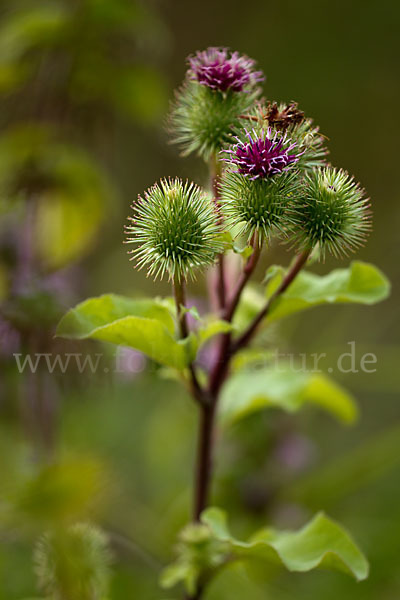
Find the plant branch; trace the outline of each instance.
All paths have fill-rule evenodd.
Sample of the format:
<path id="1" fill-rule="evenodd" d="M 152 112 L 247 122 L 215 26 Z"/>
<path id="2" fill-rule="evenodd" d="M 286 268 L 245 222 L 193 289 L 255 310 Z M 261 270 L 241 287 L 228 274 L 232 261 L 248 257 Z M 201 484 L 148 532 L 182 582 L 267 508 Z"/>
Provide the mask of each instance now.
<path id="1" fill-rule="evenodd" d="M 202 512 L 207 504 L 212 472 L 212 459 L 215 415 L 217 406 L 219 390 L 226 374 L 230 356 L 231 334 L 227 333 L 222 336 L 217 358 L 210 377 L 208 392 L 209 402 L 202 406 L 202 410 L 199 431 L 196 476 L 195 503 L 193 516 L 195 521 L 199 521 Z M 260 246 L 257 239 L 254 243 L 254 251 L 244 267 L 243 271 L 231 300 L 225 311 L 224 317 L 227 321 L 231 321 L 245 286 L 256 266 L 260 253 Z"/>
<path id="2" fill-rule="evenodd" d="M 238 281 L 236 288 L 230 301 L 227 306 L 224 316 L 224 320 L 231 322 L 239 302 L 240 298 L 245 286 L 249 280 L 255 269 L 261 253 L 261 245 L 257 235 L 254 235 L 252 241 L 253 252 L 247 261 Z"/>
<path id="3" fill-rule="evenodd" d="M 200 416 L 197 451 L 197 459 L 195 477 L 195 490 L 194 497 L 193 520 L 199 523 L 201 514 L 207 505 L 211 481 L 212 467 L 212 456 L 214 436 L 214 427 L 216 403 L 213 401 L 209 403 L 201 405 L 200 410 Z"/>
<path id="4" fill-rule="evenodd" d="M 209 391 L 211 397 L 217 398 L 220 389 L 228 371 L 229 363 L 232 353 L 232 337 L 230 331 L 221 337 L 221 341 L 216 362 L 210 376 Z M 261 252 L 261 245 L 258 236 L 254 235 L 252 240 L 253 252 L 246 264 L 239 279 L 231 300 L 226 308 L 224 315 L 224 319 L 231 323 L 240 300 L 242 292 L 254 271 L 258 262 Z"/>
<path id="5" fill-rule="evenodd" d="M 212 155 L 210 164 L 211 186 L 215 206 L 218 216 L 220 224 L 222 225 L 223 219 L 221 211 L 220 198 L 219 183 L 221 175 L 221 165 L 216 155 Z M 223 253 L 218 255 L 217 264 L 217 274 L 218 274 L 216 290 L 219 310 L 223 310 L 225 308 L 226 300 L 226 288 L 225 265 L 225 258 Z"/>
<path id="6" fill-rule="evenodd" d="M 201 514 L 207 505 L 212 476 L 212 463 L 214 436 L 215 418 L 219 394 L 228 372 L 232 356 L 241 348 L 247 345 L 255 333 L 259 325 L 268 313 L 273 301 L 287 289 L 305 264 L 310 254 L 309 249 L 298 255 L 292 266 L 287 273 L 276 291 L 239 339 L 232 343 L 231 333 L 227 333 L 222 336 L 216 360 L 210 374 L 209 384 L 207 392 L 208 401 L 200 404 L 200 415 L 195 482 L 193 521 L 199 522 Z M 244 268 L 232 297 L 224 312 L 224 317 L 227 321 L 231 322 L 240 300 L 241 295 L 257 264 L 260 254 L 260 243 L 253 237 L 254 250 Z M 194 595 L 186 596 L 186 600 L 199 600 L 203 593 L 203 586 L 199 586 Z"/>
<path id="7" fill-rule="evenodd" d="M 232 355 L 242 348 L 246 346 L 255 334 L 260 324 L 268 314 L 273 302 L 289 287 L 309 258 L 311 251 L 312 250 L 308 249 L 298 255 L 277 289 L 268 300 L 264 308 L 260 311 L 240 337 L 236 340 L 231 349 Z"/>

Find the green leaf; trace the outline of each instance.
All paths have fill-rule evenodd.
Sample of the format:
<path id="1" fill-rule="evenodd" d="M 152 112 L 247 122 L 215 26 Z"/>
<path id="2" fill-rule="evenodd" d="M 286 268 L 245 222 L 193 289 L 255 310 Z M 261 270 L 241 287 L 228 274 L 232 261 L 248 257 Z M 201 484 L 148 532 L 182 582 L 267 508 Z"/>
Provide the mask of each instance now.
<path id="1" fill-rule="evenodd" d="M 178 369 L 184 369 L 193 357 L 193 337 L 180 341 L 175 340 L 174 335 L 175 325 L 169 309 L 161 301 L 145 299 L 136 300 L 115 295 L 104 295 L 99 297 L 89 299 L 68 312 L 60 322 L 57 331 L 57 336 L 75 339 L 84 339 L 91 338 L 137 349 L 161 364 Z"/>
<path id="2" fill-rule="evenodd" d="M 301 272 L 289 287 L 286 292 L 274 301 L 268 316 L 269 321 L 276 320 L 289 315 L 321 304 L 344 303 L 356 303 L 371 305 L 379 302 L 388 297 L 390 290 L 390 283 L 383 273 L 373 265 L 358 261 L 353 261 L 348 269 L 336 269 L 327 275 L 321 276 L 307 272 Z M 270 280 L 267 287 L 268 296 L 275 290 L 284 274 L 280 269 Z"/>
<path id="3" fill-rule="evenodd" d="M 197 330 L 198 346 L 199 348 L 205 344 L 213 337 L 222 333 L 226 333 L 231 332 L 233 328 L 232 324 L 226 321 L 222 320 L 213 320 L 208 322 L 207 322 L 201 327 Z"/>
<path id="4" fill-rule="evenodd" d="M 223 388 L 220 405 L 220 415 L 224 423 L 234 422 L 256 411 L 271 407 L 280 408 L 291 413 L 297 411 L 306 404 L 313 404 L 319 406 L 332 414 L 344 423 L 350 423 L 354 421 L 358 413 L 354 399 L 349 393 L 327 376 L 320 373 L 304 372 L 297 372 L 288 364 L 281 363 L 277 366 L 233 374 Z"/>
<path id="5" fill-rule="evenodd" d="M 360 581 L 367 578 L 369 569 L 368 562 L 351 537 L 343 528 L 322 513 L 317 514 L 307 525 L 297 531 L 278 531 L 274 529 L 264 529 L 258 532 L 247 542 L 242 542 L 232 537 L 229 532 L 225 513 L 218 508 L 212 507 L 202 513 L 202 522 L 208 525 L 217 539 L 229 543 L 232 555 L 237 559 L 255 559 L 283 564 L 289 571 L 300 572 L 306 572 L 318 567 L 339 570 L 351 575 L 356 579 Z"/>

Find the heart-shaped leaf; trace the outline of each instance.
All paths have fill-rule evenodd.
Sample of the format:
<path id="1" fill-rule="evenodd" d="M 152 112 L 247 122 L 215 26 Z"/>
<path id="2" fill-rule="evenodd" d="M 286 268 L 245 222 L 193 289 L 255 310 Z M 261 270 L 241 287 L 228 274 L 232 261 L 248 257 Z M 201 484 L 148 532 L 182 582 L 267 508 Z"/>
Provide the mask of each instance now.
<path id="1" fill-rule="evenodd" d="M 212 531 L 216 539 L 229 543 L 233 558 L 240 559 L 253 559 L 264 560 L 282 564 L 290 571 L 299 572 L 305 572 L 319 567 L 339 570 L 351 575 L 356 579 L 360 581 L 367 578 L 369 570 L 368 562 L 351 537 L 345 529 L 322 513 L 315 516 L 311 521 L 298 531 L 280 531 L 273 529 L 263 529 L 253 535 L 249 541 L 243 542 L 232 537 L 228 530 L 226 514 L 220 509 L 213 507 L 202 512 L 202 522 L 208 525 Z"/>
<path id="2" fill-rule="evenodd" d="M 175 324 L 169 308 L 160 301 L 145 299 L 131 299 L 111 294 L 89 299 L 69 311 L 60 322 L 57 329 L 57 336 L 75 339 L 85 339 L 90 338 L 112 343 L 118 345 L 135 348 L 161 364 L 181 370 L 185 368 L 193 358 L 196 344 L 191 336 L 183 340 L 176 340 L 174 336 Z"/>
<path id="3" fill-rule="evenodd" d="M 242 371 L 232 375 L 223 388 L 220 406 L 220 415 L 223 421 L 229 423 L 236 421 L 256 411 L 271 407 L 280 408 L 288 412 L 296 412 L 305 405 L 312 404 L 319 406 L 332 414 L 344 423 L 350 423 L 354 421 L 358 413 L 356 404 L 352 395 L 323 373 L 297 372 L 287 363 L 277 366 L 255 370 Z"/>
<path id="4" fill-rule="evenodd" d="M 353 261 L 349 267 L 344 269 L 335 269 L 326 275 L 321 276 L 305 271 L 300 273 L 286 291 L 274 301 L 268 315 L 268 321 L 276 320 L 294 313 L 322 304 L 345 303 L 356 303 L 371 305 L 379 302 L 388 297 L 390 290 L 390 283 L 382 272 L 373 265 L 358 261 Z M 276 288 L 283 276 L 282 270 L 277 270 L 275 274 L 269 281 L 267 288 L 268 297 Z"/>

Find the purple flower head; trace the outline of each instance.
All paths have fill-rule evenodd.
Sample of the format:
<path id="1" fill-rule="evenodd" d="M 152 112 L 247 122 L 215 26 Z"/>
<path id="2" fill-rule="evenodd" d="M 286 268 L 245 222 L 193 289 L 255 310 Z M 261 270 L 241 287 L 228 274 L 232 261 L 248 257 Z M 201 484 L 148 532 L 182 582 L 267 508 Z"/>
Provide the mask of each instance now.
<path id="1" fill-rule="evenodd" d="M 237 137 L 238 143 L 230 149 L 225 151 L 231 156 L 225 161 L 238 167 L 236 172 L 249 177 L 253 180 L 260 178 L 266 178 L 277 174 L 288 169 L 291 165 L 299 160 L 299 154 L 290 154 L 290 151 L 297 145 L 285 136 L 281 136 L 276 132 L 273 136 L 270 128 L 259 138 L 253 130 L 253 138 L 250 133 L 246 131 L 247 141 L 242 141 Z"/>
<path id="2" fill-rule="evenodd" d="M 237 52 L 229 53 L 226 48 L 209 47 L 206 51 L 198 52 L 193 56 L 189 57 L 188 60 L 190 66 L 189 73 L 190 78 L 214 90 L 226 91 L 231 90 L 237 92 L 241 92 L 249 84 L 263 81 L 264 77 L 262 71 L 253 71 L 256 62 L 246 56 L 242 56 Z"/>

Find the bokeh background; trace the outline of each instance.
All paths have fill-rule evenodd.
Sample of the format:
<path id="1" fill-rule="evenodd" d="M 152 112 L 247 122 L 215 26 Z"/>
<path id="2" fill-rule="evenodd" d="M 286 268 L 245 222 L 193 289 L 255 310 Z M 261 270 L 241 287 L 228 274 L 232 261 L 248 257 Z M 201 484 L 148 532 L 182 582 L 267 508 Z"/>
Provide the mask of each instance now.
<path id="1" fill-rule="evenodd" d="M 119 369 L 115 373 L 115 350 L 92 343 L 71 345 L 53 337 L 59 315 L 86 296 L 109 292 L 135 295 L 168 293 L 168 285 L 156 285 L 132 269 L 123 246 L 123 225 L 133 199 L 160 176 L 177 175 L 207 184 L 207 168 L 195 157 L 183 159 L 169 142 L 164 123 L 173 91 L 184 77 L 186 55 L 210 45 L 225 45 L 254 57 L 266 75 L 265 96 L 274 100 L 296 101 L 329 138 L 330 160 L 357 176 L 373 200 L 374 232 L 359 257 L 378 265 L 393 282 L 392 298 L 375 307 L 324 307 L 288 320 L 270 332 L 273 343 L 293 353 L 327 352 L 329 365 L 355 341 L 357 357 L 372 351 L 378 358 L 376 373 L 333 374 L 357 396 L 362 414 L 357 424 L 349 429 L 312 410 L 293 417 L 271 412 L 246 419 L 219 438 L 213 502 L 228 509 L 236 533 L 245 535 L 264 524 L 295 528 L 321 508 L 350 528 L 371 561 L 371 577 L 360 585 L 337 573 L 288 574 L 278 570 L 228 568 L 210 588 L 207 598 L 333 599 L 396 600 L 400 595 L 400 447 L 398 303 L 400 203 L 398 179 L 400 5 L 392 0 L 313 0 L 277 2 L 116 0 L 0 0 L 0 599 L 21 600 L 39 596 L 32 553 L 36 541 L 46 530 L 82 520 L 96 522 L 109 535 L 114 557 L 109 599 L 180 597 L 158 589 L 159 570 L 170 560 L 178 529 L 188 520 L 196 412 L 177 383 L 156 377 L 156 369 L 137 354 L 119 349 Z M 102 354 L 96 374 L 70 365 L 65 373 L 39 366 L 35 374 L 19 373 L 13 354 L 26 352 Z M 272 247 L 268 261 L 289 263 L 286 249 Z M 190 289 L 190 296 L 201 304 L 204 291 L 201 281 Z M 330 261 L 315 268 L 322 273 L 337 265 Z"/>

